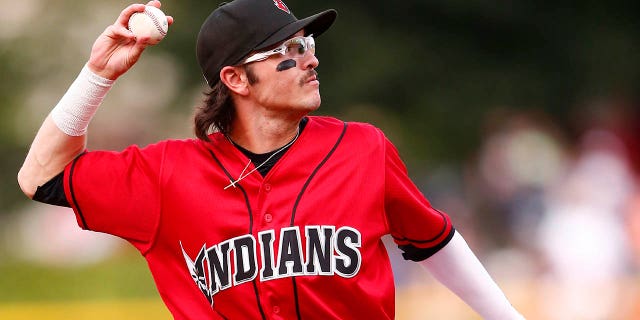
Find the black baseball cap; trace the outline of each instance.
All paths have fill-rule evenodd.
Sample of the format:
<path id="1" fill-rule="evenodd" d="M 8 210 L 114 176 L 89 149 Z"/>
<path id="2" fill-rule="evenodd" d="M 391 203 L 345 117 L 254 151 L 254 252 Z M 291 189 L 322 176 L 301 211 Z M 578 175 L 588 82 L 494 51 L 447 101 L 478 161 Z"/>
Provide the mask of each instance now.
<path id="1" fill-rule="evenodd" d="M 204 22 L 198 35 L 196 52 L 198 61 L 208 84 L 211 88 L 220 80 L 219 74 L 222 67 L 235 65 L 241 62 L 250 52 L 262 50 L 285 40 L 300 30 L 305 28 L 305 35 L 313 34 L 315 38 L 330 28 L 337 16 L 337 11 L 330 9 L 300 20 L 296 18 L 283 1 L 279 0 L 234 0 L 234 1 L 222 4 L 210 14 Z"/>

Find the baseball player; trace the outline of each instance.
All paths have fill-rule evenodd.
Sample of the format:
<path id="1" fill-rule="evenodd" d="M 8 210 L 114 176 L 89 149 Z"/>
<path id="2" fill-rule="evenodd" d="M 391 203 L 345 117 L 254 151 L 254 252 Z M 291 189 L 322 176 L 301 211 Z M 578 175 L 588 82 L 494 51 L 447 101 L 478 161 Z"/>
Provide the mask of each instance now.
<path id="1" fill-rule="evenodd" d="M 403 258 L 420 262 L 437 278 L 486 319 L 522 319 L 481 265 L 445 213 L 433 208 L 411 181 L 394 145 L 373 125 L 308 115 L 321 105 L 314 40 L 332 25 L 338 13 L 329 10 L 298 20 L 282 0 L 235 0 L 216 8 L 204 22 L 197 38 L 197 58 L 210 90 L 203 106 L 195 114 L 196 139 L 162 141 L 145 147 L 131 146 L 119 152 L 85 150 L 87 125 L 115 80 L 133 66 L 148 44 L 144 38 L 135 38 L 125 27 L 131 14 L 145 10 L 142 4 L 131 5 L 96 39 L 87 64 L 44 122 L 36 136 L 18 175 L 19 185 L 28 197 L 47 203 L 72 207 L 81 228 L 119 236 L 134 245 L 146 260 L 163 301 L 176 319 L 394 319 L 394 284 L 390 262 L 381 238 L 389 233 L 403 251 Z M 147 3 L 160 8 L 158 0 Z"/>

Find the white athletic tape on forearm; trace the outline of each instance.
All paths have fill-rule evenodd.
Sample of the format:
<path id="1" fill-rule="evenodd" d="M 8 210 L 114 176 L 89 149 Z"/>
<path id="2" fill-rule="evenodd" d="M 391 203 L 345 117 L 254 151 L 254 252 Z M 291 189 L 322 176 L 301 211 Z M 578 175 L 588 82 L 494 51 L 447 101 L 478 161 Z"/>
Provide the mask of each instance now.
<path id="1" fill-rule="evenodd" d="M 71 85 L 65 94 L 51 112 L 52 119 L 58 128 L 65 133 L 71 136 L 81 136 L 86 134 L 89 123 L 109 90 L 115 81 L 104 78 L 94 73 L 85 65 L 76 79 Z"/>

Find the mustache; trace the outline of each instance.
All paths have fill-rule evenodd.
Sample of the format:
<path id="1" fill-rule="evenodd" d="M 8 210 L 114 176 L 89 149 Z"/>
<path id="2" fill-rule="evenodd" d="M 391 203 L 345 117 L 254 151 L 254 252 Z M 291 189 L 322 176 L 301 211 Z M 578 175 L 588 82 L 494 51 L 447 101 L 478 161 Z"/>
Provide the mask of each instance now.
<path id="1" fill-rule="evenodd" d="M 306 72 L 304 76 L 302 77 L 300 81 L 300 85 L 304 85 L 307 82 L 311 81 L 312 79 L 319 80 L 319 76 L 317 71 L 314 69 L 310 69 L 310 70 Z"/>

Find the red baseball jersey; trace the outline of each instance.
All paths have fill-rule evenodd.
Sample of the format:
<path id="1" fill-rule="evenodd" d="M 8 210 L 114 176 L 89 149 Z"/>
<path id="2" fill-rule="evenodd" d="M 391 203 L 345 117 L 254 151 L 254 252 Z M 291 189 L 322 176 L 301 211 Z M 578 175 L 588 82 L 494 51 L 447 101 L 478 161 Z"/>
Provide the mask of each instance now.
<path id="1" fill-rule="evenodd" d="M 381 238 L 390 233 L 409 259 L 419 260 L 429 256 L 447 243 L 454 230 L 447 215 L 434 209 L 408 177 L 406 169 L 395 148 L 379 129 L 367 124 L 343 122 L 333 118 L 312 116 L 298 139 L 264 177 L 256 171 L 226 190 L 231 181 L 236 180 L 250 160 L 223 135 L 215 133 L 210 136 L 211 142 L 191 139 L 165 141 L 142 148 L 132 146 L 121 152 L 92 151 L 84 153 L 66 167 L 64 177 L 65 193 L 82 228 L 107 233 L 124 238 L 134 245 L 146 259 L 161 297 L 176 319 L 394 319 L 394 282 L 390 262 Z"/>

